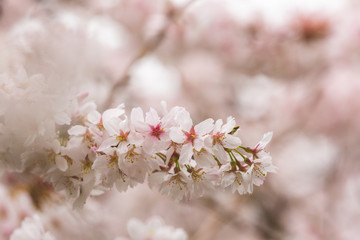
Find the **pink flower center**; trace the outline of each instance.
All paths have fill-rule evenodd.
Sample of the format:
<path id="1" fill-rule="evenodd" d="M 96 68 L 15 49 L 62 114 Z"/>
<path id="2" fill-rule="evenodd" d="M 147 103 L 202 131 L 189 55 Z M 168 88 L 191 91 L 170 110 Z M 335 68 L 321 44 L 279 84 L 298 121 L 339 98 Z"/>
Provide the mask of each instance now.
<path id="1" fill-rule="evenodd" d="M 130 133 L 130 131 L 126 132 L 124 132 L 121 130 L 120 129 L 120 133 L 116 138 L 117 140 L 122 141 L 126 141 L 128 136 Z"/>
<path id="2" fill-rule="evenodd" d="M 226 133 L 219 132 L 217 133 L 214 135 L 213 134 L 213 139 L 214 143 L 217 142 L 221 143 L 224 138 L 225 134 Z"/>
<path id="3" fill-rule="evenodd" d="M 196 132 L 195 134 L 194 125 L 190 130 L 190 132 L 184 132 L 187 138 L 186 141 L 189 142 L 193 143 L 195 139 L 197 136 Z"/>
<path id="4" fill-rule="evenodd" d="M 152 129 L 151 136 L 153 136 L 160 140 L 160 137 L 164 132 L 163 128 L 161 128 L 161 123 L 158 123 L 155 127 L 150 125 L 151 131 Z"/>

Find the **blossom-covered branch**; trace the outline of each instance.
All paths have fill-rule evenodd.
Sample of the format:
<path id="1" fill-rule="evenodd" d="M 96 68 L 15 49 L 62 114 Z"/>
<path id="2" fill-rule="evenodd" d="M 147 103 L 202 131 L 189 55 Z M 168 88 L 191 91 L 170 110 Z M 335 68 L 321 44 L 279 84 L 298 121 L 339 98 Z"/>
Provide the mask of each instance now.
<path id="1" fill-rule="evenodd" d="M 225 124 L 221 119 L 215 121 L 210 118 L 194 125 L 188 111 L 181 107 L 174 107 L 168 111 L 164 102 L 161 114 L 151 108 L 146 114 L 140 107 L 132 109 L 130 115 L 127 115 L 123 104 L 99 113 L 95 102 L 85 101 L 86 94 L 68 102 L 63 110 L 57 111 L 48 110 L 51 114 L 42 113 L 43 119 L 39 121 L 38 116 L 28 115 L 35 119 L 24 119 L 13 122 L 18 114 L 25 114 L 15 107 L 4 110 L 1 125 L 1 163 L 8 171 L 28 172 L 41 176 L 44 180 L 51 183 L 58 192 L 64 190 L 70 198 L 75 199 L 74 206 L 81 207 L 92 192 L 101 192 L 111 189 L 114 184 L 119 191 L 123 191 L 147 180 L 151 188 L 158 188 L 160 192 L 173 198 L 177 201 L 188 200 L 194 197 L 200 197 L 216 188 L 227 189 L 241 194 L 253 192 L 253 185 L 261 185 L 268 172 L 275 172 L 275 168 L 272 164 L 270 155 L 264 149 L 271 139 L 272 133 L 265 134 L 263 139 L 253 148 L 242 146 L 238 133 L 238 127 L 233 117 L 228 117 Z M 51 99 L 31 99 L 29 86 L 24 89 L 23 82 L 5 85 L 3 95 L 7 101 L 24 100 L 27 104 Z M 30 77 L 32 84 L 43 82 L 41 76 Z M 34 121 L 35 129 L 26 127 L 19 123 L 23 120 L 26 125 Z M 25 94 L 18 96 L 13 94 L 25 90 Z M 35 97 L 48 95 L 36 93 Z M 28 105 L 36 108 L 36 103 Z M 22 132 L 28 132 L 24 137 Z"/>
<path id="2" fill-rule="evenodd" d="M 186 233 L 183 229 L 179 228 L 175 228 L 171 226 L 165 224 L 163 220 L 159 217 L 155 216 L 146 221 L 146 224 L 137 219 L 133 218 L 128 221 L 127 226 L 128 234 L 130 238 L 118 237 L 114 240 L 144 240 L 148 239 L 159 240 L 187 240 L 188 238 Z M 46 226 L 43 223 L 39 215 L 35 214 L 34 216 L 26 218 L 22 223 L 21 226 L 14 231 L 9 240 L 55 240 L 58 239 L 54 237 L 51 232 L 46 230 Z"/>

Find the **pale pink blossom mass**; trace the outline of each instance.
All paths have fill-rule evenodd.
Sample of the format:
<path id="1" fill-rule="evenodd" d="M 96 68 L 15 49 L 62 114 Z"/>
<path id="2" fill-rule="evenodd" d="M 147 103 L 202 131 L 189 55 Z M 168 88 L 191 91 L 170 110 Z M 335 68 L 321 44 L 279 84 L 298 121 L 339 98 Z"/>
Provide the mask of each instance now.
<path id="1" fill-rule="evenodd" d="M 225 239 L 278 240 L 358 240 L 360 233 L 360 180 L 357 173 L 360 168 L 360 100 L 360 67 L 360 3 L 356 0 L 254 0 L 248 1 L 226 0 L 0 0 L 0 240 L 221 240 Z"/>

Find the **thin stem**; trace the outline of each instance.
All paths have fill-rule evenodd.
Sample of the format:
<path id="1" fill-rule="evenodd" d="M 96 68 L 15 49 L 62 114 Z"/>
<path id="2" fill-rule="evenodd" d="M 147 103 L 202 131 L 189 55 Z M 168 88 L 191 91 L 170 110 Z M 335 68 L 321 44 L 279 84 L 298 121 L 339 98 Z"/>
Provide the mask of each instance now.
<path id="1" fill-rule="evenodd" d="M 246 151 L 249 149 L 246 147 L 240 146 L 237 148 L 240 148 Z"/>
<path id="2" fill-rule="evenodd" d="M 232 154 L 231 156 L 231 151 L 227 150 L 229 151 L 227 151 L 230 157 L 232 162 L 235 162 L 235 159 L 234 161 Z"/>
<path id="3" fill-rule="evenodd" d="M 241 156 L 245 161 L 246 158 L 243 154 L 236 149 L 232 149 L 235 151 L 240 155 L 241 155 Z"/>

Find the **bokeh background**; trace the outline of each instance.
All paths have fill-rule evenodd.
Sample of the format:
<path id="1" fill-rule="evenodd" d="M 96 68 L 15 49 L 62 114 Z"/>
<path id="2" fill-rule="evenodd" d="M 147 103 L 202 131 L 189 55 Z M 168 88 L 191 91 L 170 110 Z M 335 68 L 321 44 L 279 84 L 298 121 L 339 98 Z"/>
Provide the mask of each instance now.
<path id="1" fill-rule="evenodd" d="M 245 145 L 254 146 L 266 131 L 274 131 L 274 137 L 268 148 L 278 169 L 278 174 L 270 174 L 262 187 L 256 188 L 254 194 L 243 196 L 220 192 L 184 203 L 176 203 L 143 185 L 122 193 L 114 191 L 89 199 L 83 211 L 74 211 L 43 180 L 20 174 L 4 173 L 0 186 L 0 240 L 6 240 L 25 217 L 38 212 L 48 228 L 59 239 L 113 239 L 126 234 L 126 223 L 132 216 L 144 220 L 154 215 L 160 216 L 171 225 L 183 228 L 188 234 L 190 240 L 227 239 L 268 240 L 357 240 L 360 234 L 360 56 L 360 3 L 355 0 L 288 1 L 284 0 L 24 0 L 0 0 L 0 72 L 12 71 L 20 65 L 30 74 L 41 73 L 52 81 L 69 84 L 79 92 L 89 92 L 89 99 L 96 101 L 101 111 L 124 102 L 128 110 L 136 106 L 160 109 L 160 101 L 165 100 L 169 106 L 183 105 L 197 123 L 208 117 L 225 119 L 229 115 L 234 116 L 240 126 L 241 136 Z"/>

